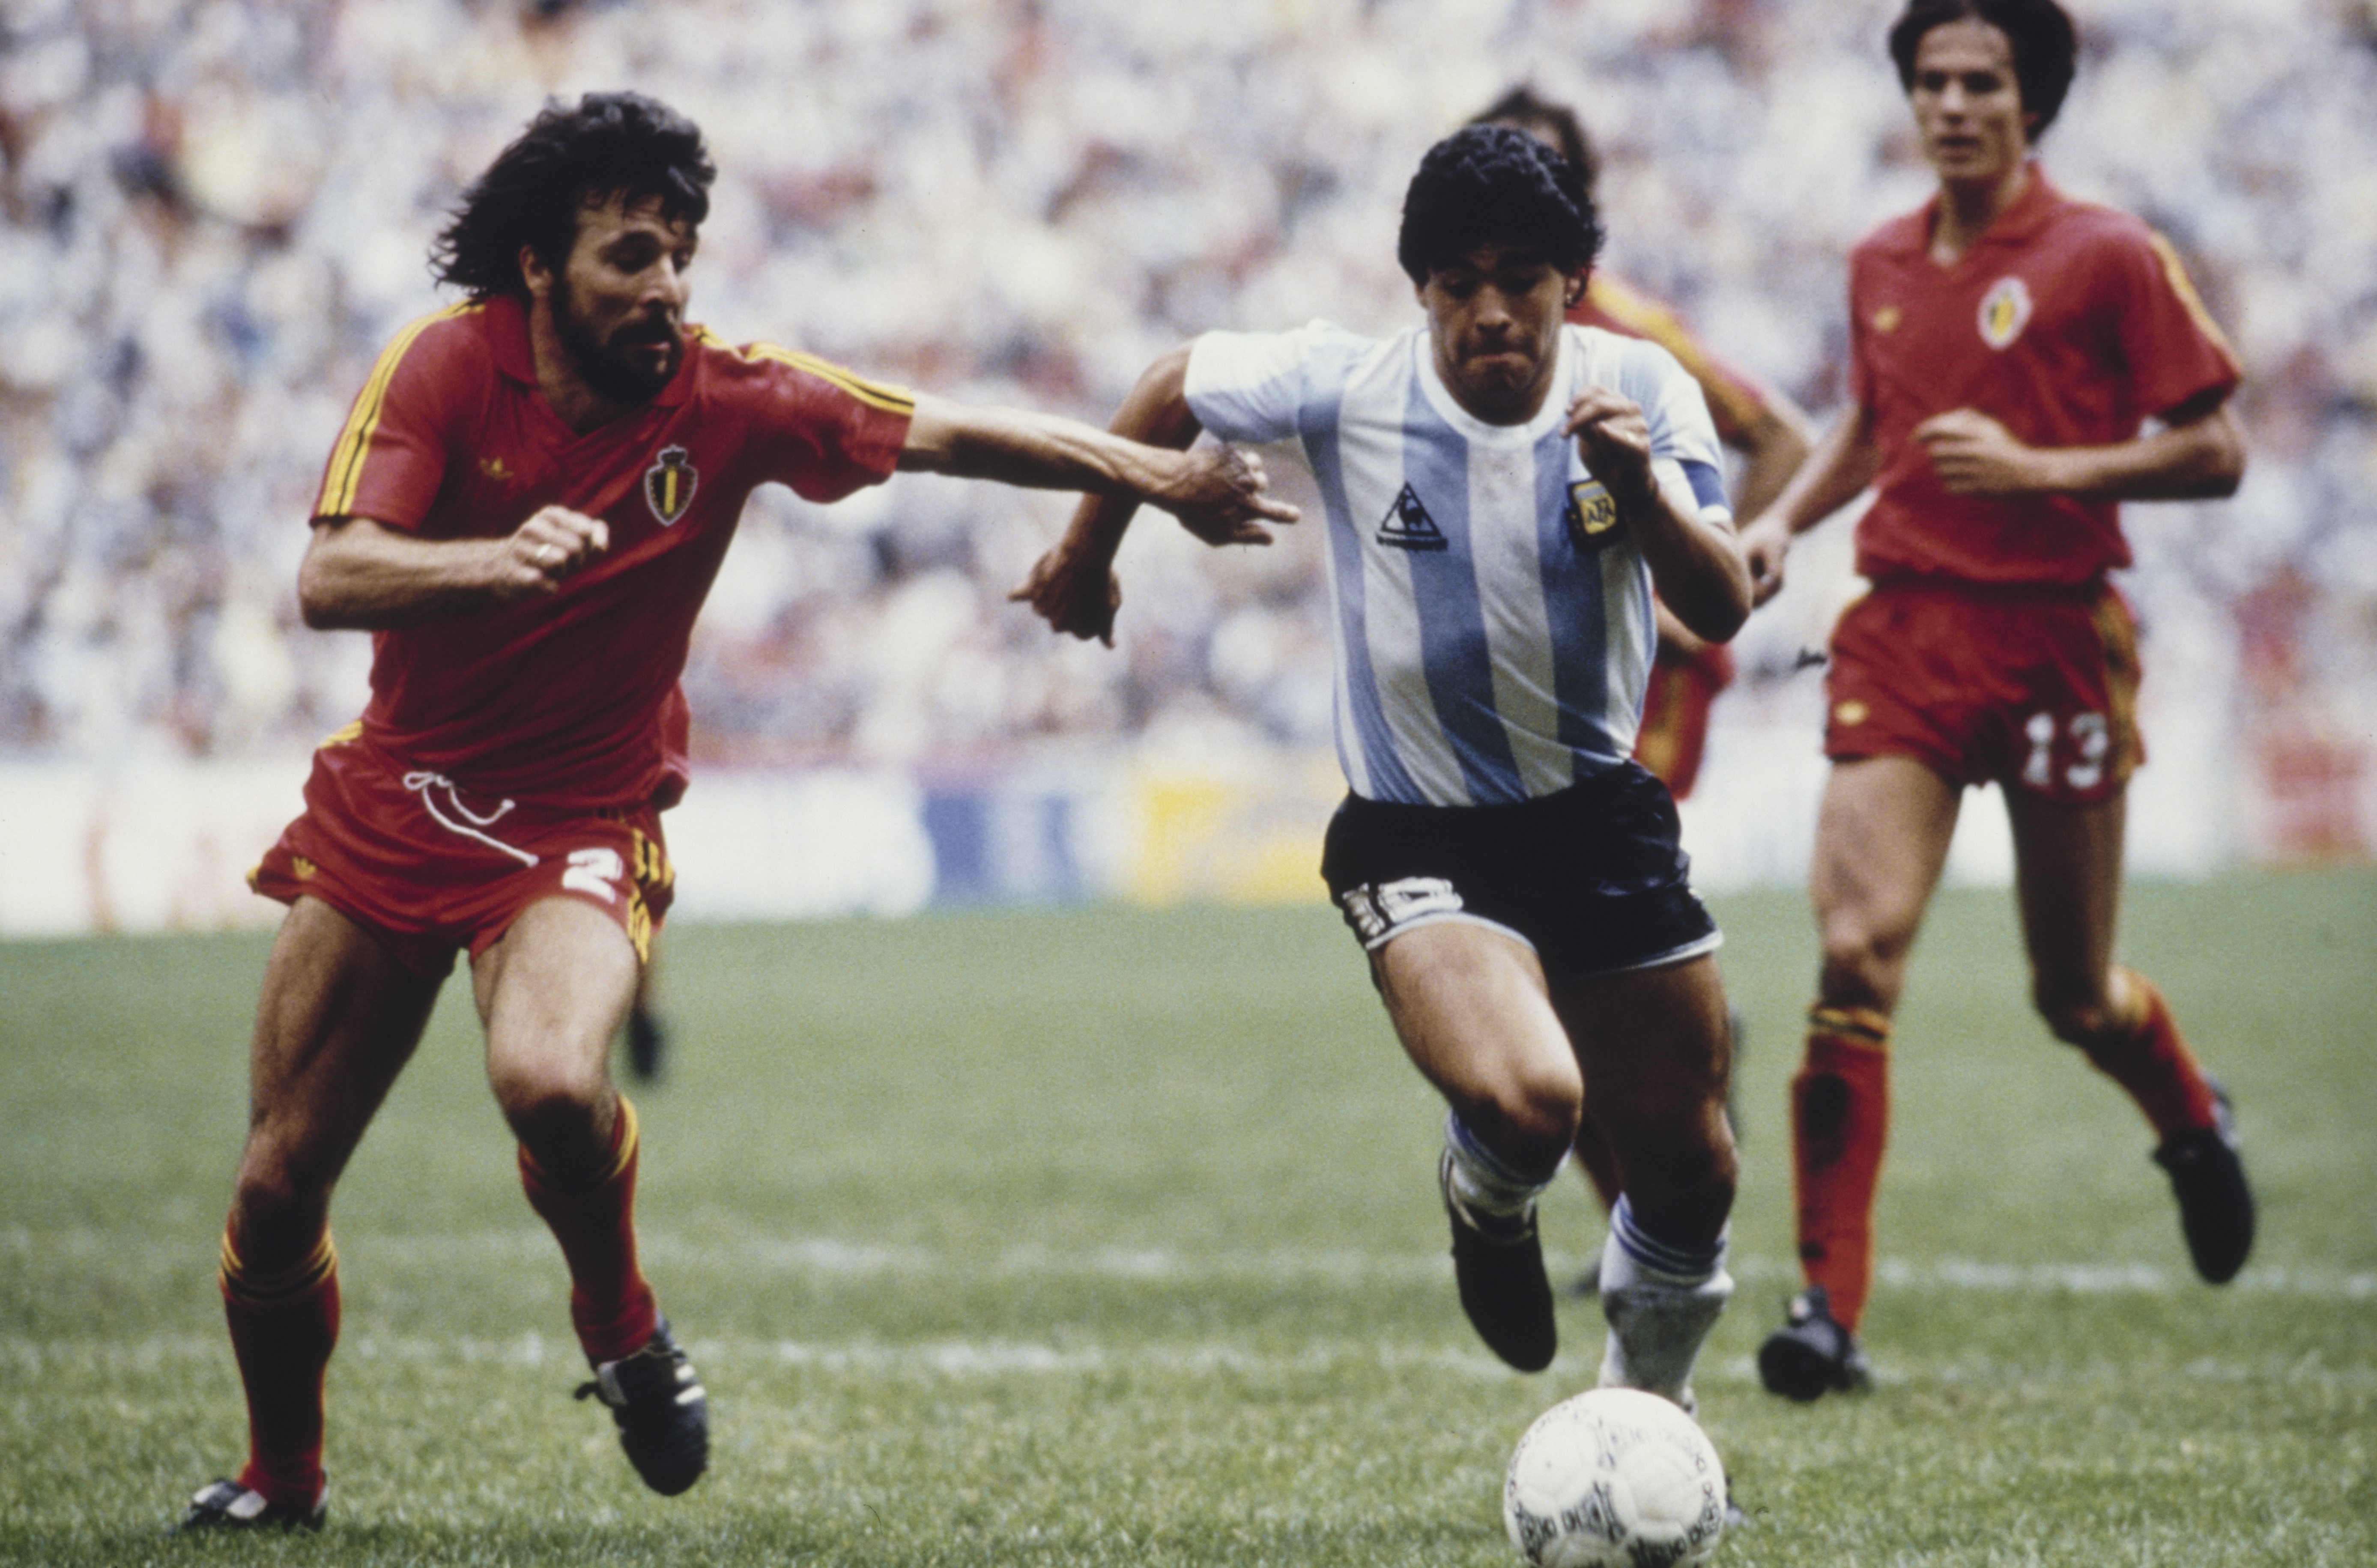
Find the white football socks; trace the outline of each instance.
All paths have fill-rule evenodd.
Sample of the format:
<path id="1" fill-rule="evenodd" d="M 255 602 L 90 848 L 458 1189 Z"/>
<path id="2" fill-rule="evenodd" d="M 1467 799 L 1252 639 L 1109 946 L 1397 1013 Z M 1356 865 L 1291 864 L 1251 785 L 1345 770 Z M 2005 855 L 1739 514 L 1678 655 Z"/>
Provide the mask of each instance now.
<path id="1" fill-rule="evenodd" d="M 1612 1212 L 1599 1270 L 1600 1301 L 1610 1329 L 1598 1384 L 1634 1387 L 1666 1396 L 1690 1412 L 1695 1407 L 1690 1382 L 1697 1354 L 1734 1289 L 1725 1266 L 1728 1240 L 1722 1230 L 1712 1248 L 1682 1250 L 1647 1235 L 1638 1225 L 1623 1195 Z"/>

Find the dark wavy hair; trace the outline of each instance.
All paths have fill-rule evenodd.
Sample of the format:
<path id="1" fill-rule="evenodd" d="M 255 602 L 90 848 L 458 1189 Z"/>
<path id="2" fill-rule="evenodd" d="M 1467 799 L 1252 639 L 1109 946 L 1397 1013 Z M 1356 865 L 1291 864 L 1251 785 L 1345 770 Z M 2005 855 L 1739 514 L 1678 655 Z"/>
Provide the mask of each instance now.
<path id="1" fill-rule="evenodd" d="M 714 170 L 698 125 L 663 104 L 633 92 L 587 93 L 573 109 L 553 100 L 470 187 L 431 252 L 432 271 L 439 281 L 460 286 L 475 299 L 526 291 L 519 257 L 524 245 L 557 273 L 575 242 L 580 207 L 619 196 L 631 203 L 657 196 L 664 218 L 697 225 L 706 218 Z"/>
<path id="2" fill-rule="evenodd" d="M 1472 125 L 1503 124 L 1525 130 L 1539 126 L 1550 133 L 1546 138 L 1578 172 L 1587 195 L 1595 192 L 1599 161 L 1577 114 L 1565 104 L 1541 95 L 1529 83 L 1515 85 L 1468 122 Z"/>
<path id="3" fill-rule="evenodd" d="M 1912 0 L 1889 32 L 1889 49 L 1905 91 L 1912 92 L 1917 55 L 1922 38 L 1937 26 L 1967 19 L 1978 20 L 2003 32 L 2012 47 L 2014 75 L 2025 112 L 2037 117 L 2028 131 L 2033 139 L 2043 134 L 2060 112 L 2076 71 L 2077 40 L 2073 21 L 2057 0 Z"/>
<path id="4" fill-rule="evenodd" d="M 1589 270 L 1604 240 L 1595 208 L 1576 168 L 1536 137 L 1500 125 L 1468 125 L 1438 142 L 1425 156 L 1406 192 L 1398 243 L 1398 261 L 1415 284 L 1424 286 L 1433 269 L 1485 243 L 1539 244 L 1560 272 Z"/>

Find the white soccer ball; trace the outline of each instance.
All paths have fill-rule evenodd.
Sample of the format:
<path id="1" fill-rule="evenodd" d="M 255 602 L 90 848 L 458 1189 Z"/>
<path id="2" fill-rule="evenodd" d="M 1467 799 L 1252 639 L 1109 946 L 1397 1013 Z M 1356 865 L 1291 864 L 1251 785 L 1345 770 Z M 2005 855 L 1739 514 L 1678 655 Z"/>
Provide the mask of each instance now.
<path id="1" fill-rule="evenodd" d="M 1657 1395 L 1610 1386 L 1578 1395 L 1544 1412 L 1524 1433 L 1512 1455 L 1503 1493 L 1507 1532 L 1525 1562 L 1536 1568 L 1687 1568 L 1705 1562 L 1715 1548 L 1725 1524 L 1727 1491 L 1722 1463 L 1708 1437 L 1684 1409 Z"/>

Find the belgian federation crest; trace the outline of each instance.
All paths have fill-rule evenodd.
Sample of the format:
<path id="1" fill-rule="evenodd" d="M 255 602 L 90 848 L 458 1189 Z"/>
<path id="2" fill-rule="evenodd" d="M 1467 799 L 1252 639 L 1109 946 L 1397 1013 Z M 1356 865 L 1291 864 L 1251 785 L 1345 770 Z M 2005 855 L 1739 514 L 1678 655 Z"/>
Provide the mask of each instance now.
<path id="1" fill-rule="evenodd" d="M 1615 500 L 1598 481 L 1587 480 L 1569 485 L 1566 522 L 1572 541 L 1580 550 L 1597 551 L 1614 541 L 1619 517 Z"/>
<path id="2" fill-rule="evenodd" d="M 683 517 L 695 494 L 699 481 L 699 470 L 690 463 L 688 452 L 683 446 L 672 445 L 662 449 L 654 465 L 647 469 L 643 477 L 644 496 L 655 518 L 664 527 L 672 526 Z"/>
<path id="3" fill-rule="evenodd" d="M 2033 300 L 2024 280 L 2018 276 L 2008 276 L 1992 284 L 1982 299 L 1978 313 L 1978 330 L 1984 341 L 1994 350 L 2003 350 L 2017 339 L 2033 315 Z"/>

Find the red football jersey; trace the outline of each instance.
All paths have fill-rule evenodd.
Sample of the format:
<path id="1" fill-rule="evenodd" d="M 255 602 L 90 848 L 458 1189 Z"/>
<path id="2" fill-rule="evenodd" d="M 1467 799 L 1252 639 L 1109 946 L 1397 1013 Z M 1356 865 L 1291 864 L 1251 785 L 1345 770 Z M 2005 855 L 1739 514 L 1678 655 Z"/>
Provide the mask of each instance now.
<path id="1" fill-rule="evenodd" d="M 1702 387 L 1720 440 L 1729 446 L 1741 447 L 1746 433 L 1766 410 L 1770 396 L 1757 381 L 1713 356 L 1672 309 L 1609 274 L 1597 270 L 1590 273 L 1584 296 L 1566 313 L 1568 321 L 1654 342 L 1671 352 Z"/>
<path id="2" fill-rule="evenodd" d="M 682 790 L 682 696 L 677 689 L 693 624 L 752 490 L 774 480 L 813 501 L 831 501 L 892 473 L 913 413 L 913 398 L 807 356 L 762 344 L 735 350 L 691 327 L 680 370 L 651 402 L 580 436 L 562 422 L 538 389 L 523 304 L 502 296 L 452 307 L 411 324 L 382 354 L 331 455 L 315 517 L 360 517 L 430 540 L 506 537 L 544 505 L 563 505 L 607 522 L 610 549 L 547 595 L 376 635 L 364 736 L 408 765 L 444 775 L 477 792 L 579 810 L 630 806 Z"/>
<path id="3" fill-rule="evenodd" d="M 1994 418 L 2025 444 L 2040 446 L 2108 445 L 2135 438 L 2144 422 L 2205 392 L 2235 388 L 2238 364 L 2167 242 L 2133 216 L 2063 196 L 2034 164 L 2028 187 L 1952 266 L 1932 261 L 1928 250 L 1938 199 L 1876 230 L 1852 255 L 1853 396 L 1868 415 L 1882 457 L 1875 501 L 1857 526 L 1857 568 L 1865 576 L 1932 576 L 1981 583 L 2084 585 L 2131 561 L 2116 503 L 2059 495 L 2000 498 L 1949 494 L 1911 432 L 1931 415 L 1967 407 Z"/>

